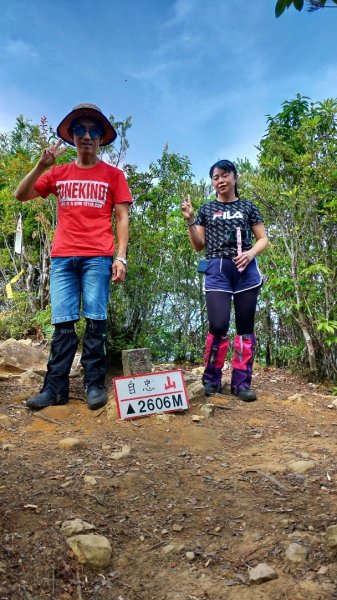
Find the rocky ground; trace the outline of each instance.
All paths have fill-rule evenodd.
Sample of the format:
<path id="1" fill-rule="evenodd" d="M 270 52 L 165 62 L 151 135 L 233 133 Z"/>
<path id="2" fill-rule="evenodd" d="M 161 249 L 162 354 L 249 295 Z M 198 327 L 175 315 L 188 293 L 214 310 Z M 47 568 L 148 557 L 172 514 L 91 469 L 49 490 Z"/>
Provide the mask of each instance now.
<path id="1" fill-rule="evenodd" d="M 211 398 L 215 407 L 213 416 L 203 419 L 202 400 L 193 402 L 189 411 L 126 421 L 118 421 L 111 385 L 108 406 L 97 412 L 89 412 L 83 400 L 80 377 L 72 380 L 72 395 L 70 404 L 33 413 L 24 408 L 24 400 L 39 387 L 38 376 L 20 374 L 14 369 L 0 376 L 0 600 L 267 600 L 313 600 L 337 598 L 337 510 L 337 470 L 336 457 L 337 411 L 329 389 L 307 382 L 300 376 L 281 370 L 257 368 L 253 384 L 259 395 L 257 402 L 246 404 L 229 395 L 218 395 Z M 95 527 L 92 532 L 107 539 L 112 551 L 108 566 L 95 568 L 80 563 L 68 541 L 63 522 L 79 518 Z M 263 563 L 269 567 L 263 583 L 255 582 L 255 567 Z M 77 438 L 78 442 L 70 448 L 68 438 Z"/>

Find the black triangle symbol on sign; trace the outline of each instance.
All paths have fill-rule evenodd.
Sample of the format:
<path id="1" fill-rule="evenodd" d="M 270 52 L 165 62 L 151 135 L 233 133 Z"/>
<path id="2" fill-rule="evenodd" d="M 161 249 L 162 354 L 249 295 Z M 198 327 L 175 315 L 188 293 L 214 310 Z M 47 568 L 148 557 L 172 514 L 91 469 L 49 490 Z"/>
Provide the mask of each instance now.
<path id="1" fill-rule="evenodd" d="M 127 412 L 127 415 L 134 414 L 135 412 L 135 411 L 132 406 L 133 405 L 129 404 Z"/>

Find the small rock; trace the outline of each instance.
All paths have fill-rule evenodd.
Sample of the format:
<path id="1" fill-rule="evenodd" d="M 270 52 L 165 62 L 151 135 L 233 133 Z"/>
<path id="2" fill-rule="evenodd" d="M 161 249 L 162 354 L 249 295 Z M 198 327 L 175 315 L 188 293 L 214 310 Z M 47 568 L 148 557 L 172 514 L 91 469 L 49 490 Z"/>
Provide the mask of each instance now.
<path id="1" fill-rule="evenodd" d="M 186 390 L 187 392 L 188 397 L 191 404 L 198 403 L 204 403 L 205 401 L 205 392 L 203 384 L 199 381 L 196 381 L 188 385 Z"/>
<path id="2" fill-rule="evenodd" d="M 191 369 L 190 373 L 191 373 L 195 375 L 200 379 L 200 376 L 203 374 L 204 370 L 204 366 L 199 366 L 192 369 Z M 185 377 L 185 382 L 186 380 L 186 375 Z"/>
<path id="3" fill-rule="evenodd" d="M 109 540 L 104 536 L 92 534 L 88 534 L 86 535 L 78 535 L 68 538 L 67 542 L 77 559 L 82 564 L 86 564 L 95 568 L 103 568 L 108 566 L 111 560 L 112 550 Z"/>
<path id="4" fill-rule="evenodd" d="M 0 562 L 0 574 L 4 574 L 2 575 L 6 574 L 6 564 L 4 562 Z"/>
<path id="5" fill-rule="evenodd" d="M 195 553 L 192 551 L 187 551 L 185 555 L 188 561 L 193 561 L 195 558 Z"/>
<path id="6" fill-rule="evenodd" d="M 166 414 L 159 414 L 157 415 L 156 416 L 156 420 L 162 421 L 165 422 L 169 422 L 170 420 L 170 415 Z"/>
<path id="7" fill-rule="evenodd" d="M 259 563 L 256 567 L 249 569 L 249 578 L 250 582 L 255 584 L 259 584 L 278 578 L 278 575 L 274 569 L 265 563 Z"/>
<path id="8" fill-rule="evenodd" d="M 12 425 L 12 421 L 11 420 L 8 416 L 4 414 L 0 414 L 0 425 L 2 425 L 6 427 L 10 427 Z"/>
<path id="9" fill-rule="evenodd" d="M 313 432 L 313 437 L 321 437 L 321 436 L 320 432 L 316 431 Z"/>
<path id="10" fill-rule="evenodd" d="M 91 531 L 96 529 L 95 526 L 87 522 L 86 522 L 79 518 L 74 518 L 76 519 L 67 520 L 63 522 L 60 529 L 61 533 L 67 537 L 70 537 L 76 534 L 82 533 L 86 531 Z"/>
<path id="11" fill-rule="evenodd" d="M 175 551 L 175 545 L 173 544 L 168 544 L 163 547 L 162 552 L 165 554 L 169 554 Z"/>
<path id="12" fill-rule="evenodd" d="M 337 410 L 337 398 L 331 402 L 331 405 L 334 407 L 332 408 L 336 408 Z"/>
<path id="13" fill-rule="evenodd" d="M 300 544 L 296 543 L 291 543 L 288 547 L 285 554 L 286 554 L 286 558 L 290 561 L 294 563 L 300 563 L 307 559 L 308 555 L 308 549 Z"/>
<path id="14" fill-rule="evenodd" d="M 194 422 L 201 422 L 206 417 L 197 415 L 192 415 L 191 420 Z"/>
<path id="15" fill-rule="evenodd" d="M 172 529 L 174 531 L 179 532 L 183 530 L 183 526 L 178 524 L 173 524 Z"/>
<path id="16" fill-rule="evenodd" d="M 298 473 L 305 473 L 314 469 L 316 465 L 316 462 L 312 460 L 303 460 L 301 461 L 294 461 L 290 463 L 289 464 L 290 469 Z"/>
<path id="17" fill-rule="evenodd" d="M 302 397 L 301 395 L 296 393 L 297 394 L 292 395 L 287 398 L 287 400 L 293 402 L 298 403 L 302 402 Z"/>
<path id="18" fill-rule="evenodd" d="M 119 477 L 112 477 L 110 480 L 110 486 L 116 489 L 117 489 L 121 487 L 121 482 Z"/>
<path id="19" fill-rule="evenodd" d="M 140 535 L 139 539 L 142 543 L 143 542 L 145 541 L 145 537 L 142 535 Z"/>
<path id="20" fill-rule="evenodd" d="M 209 418 L 214 416 L 215 410 L 215 406 L 212 404 L 206 404 L 201 407 L 200 412 L 205 418 Z"/>
<path id="21" fill-rule="evenodd" d="M 68 450 L 74 450 L 81 449 L 85 447 L 85 443 L 81 440 L 78 438 L 64 438 L 59 442 L 59 446 L 63 449 Z"/>
<path id="22" fill-rule="evenodd" d="M 23 383 L 30 383 L 34 381 L 34 382 L 41 383 L 43 382 L 43 377 L 39 374 L 30 369 L 26 371 L 20 376 L 20 381 Z"/>
<path id="23" fill-rule="evenodd" d="M 323 566 L 318 570 L 318 574 L 322 575 L 326 575 L 328 572 L 328 567 L 324 566 Z"/>
<path id="24" fill-rule="evenodd" d="M 152 367 L 151 352 L 149 348 L 137 348 L 135 349 L 122 350 L 123 375 L 128 376 L 137 374 L 150 373 Z"/>
<path id="25" fill-rule="evenodd" d="M 66 483 L 61 484 L 61 486 L 59 487 L 65 488 L 69 487 L 73 482 L 73 481 L 71 478 L 70 480 L 65 482 Z"/>
<path id="26" fill-rule="evenodd" d="M 327 528 L 327 540 L 329 547 L 335 548 L 336 546 L 337 548 L 337 525 L 332 525 L 328 527 Z"/>
<path id="27" fill-rule="evenodd" d="M 84 477 L 84 482 L 89 485 L 93 486 L 97 485 L 97 481 L 95 477 L 93 476 L 87 475 L 85 476 Z"/>
<path id="28" fill-rule="evenodd" d="M 14 444 L 9 443 L 6 443 L 2 444 L 2 450 L 5 451 L 9 451 L 15 448 Z"/>
<path id="29" fill-rule="evenodd" d="M 126 457 L 130 455 L 131 449 L 131 447 L 127 445 L 123 445 L 122 448 L 122 450 L 120 451 L 115 452 L 108 457 L 112 459 L 114 460 L 118 460 Z"/>
<path id="30" fill-rule="evenodd" d="M 111 445 L 107 444 L 103 444 L 102 446 L 102 450 L 105 451 L 103 452 L 111 450 Z"/>

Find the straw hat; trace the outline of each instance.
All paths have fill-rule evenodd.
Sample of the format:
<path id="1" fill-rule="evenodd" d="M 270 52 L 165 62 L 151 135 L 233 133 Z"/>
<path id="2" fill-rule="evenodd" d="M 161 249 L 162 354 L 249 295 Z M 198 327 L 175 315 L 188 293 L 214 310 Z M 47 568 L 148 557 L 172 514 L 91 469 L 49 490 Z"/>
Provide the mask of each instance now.
<path id="1" fill-rule="evenodd" d="M 74 147 L 73 135 L 71 130 L 71 126 L 74 121 L 82 117 L 91 118 L 102 126 L 103 134 L 100 146 L 104 146 L 113 142 L 117 136 L 117 132 L 102 112 L 95 104 L 83 103 L 75 106 L 72 110 L 60 123 L 57 128 L 57 135 L 63 140 Z"/>

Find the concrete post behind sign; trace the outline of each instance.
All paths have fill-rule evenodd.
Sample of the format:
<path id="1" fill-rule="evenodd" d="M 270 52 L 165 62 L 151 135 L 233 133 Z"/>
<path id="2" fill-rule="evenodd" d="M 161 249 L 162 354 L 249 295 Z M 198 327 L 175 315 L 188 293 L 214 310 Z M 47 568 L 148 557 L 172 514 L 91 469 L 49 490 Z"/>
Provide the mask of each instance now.
<path id="1" fill-rule="evenodd" d="M 151 354 L 149 348 L 137 348 L 139 349 L 123 350 L 122 353 L 123 375 L 126 376 L 151 372 Z"/>

